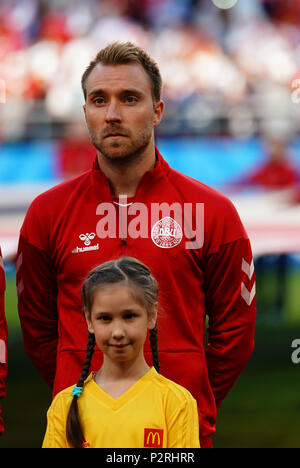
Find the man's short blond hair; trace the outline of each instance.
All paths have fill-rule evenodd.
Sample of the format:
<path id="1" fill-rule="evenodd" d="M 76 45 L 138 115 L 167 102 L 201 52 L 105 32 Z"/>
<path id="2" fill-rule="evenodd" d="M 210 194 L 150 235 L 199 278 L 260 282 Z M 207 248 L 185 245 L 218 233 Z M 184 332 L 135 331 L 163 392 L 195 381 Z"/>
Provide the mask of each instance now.
<path id="1" fill-rule="evenodd" d="M 95 58 L 89 64 L 82 76 L 81 83 L 85 99 L 86 99 L 86 82 L 90 74 L 98 64 L 109 65 L 120 65 L 134 63 L 138 63 L 143 67 L 149 78 L 153 101 L 156 102 L 160 101 L 162 90 L 162 78 L 157 64 L 144 50 L 130 42 L 121 43 L 119 42 L 114 42 L 99 51 Z"/>

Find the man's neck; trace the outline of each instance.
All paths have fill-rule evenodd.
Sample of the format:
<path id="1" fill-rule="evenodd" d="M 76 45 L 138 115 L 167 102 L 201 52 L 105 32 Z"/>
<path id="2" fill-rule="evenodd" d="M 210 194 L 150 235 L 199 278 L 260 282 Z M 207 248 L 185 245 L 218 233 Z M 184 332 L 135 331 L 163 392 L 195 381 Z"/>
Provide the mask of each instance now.
<path id="1" fill-rule="evenodd" d="M 117 164 L 115 160 L 113 164 L 99 152 L 98 155 L 98 159 L 99 167 L 108 179 L 113 198 L 119 198 L 120 195 L 125 195 L 129 198 L 134 197 L 138 186 L 142 178 L 146 172 L 154 168 L 156 160 L 155 147 L 153 144 L 152 148 L 148 148 L 140 157 L 130 161 L 127 164 L 123 162 Z"/>

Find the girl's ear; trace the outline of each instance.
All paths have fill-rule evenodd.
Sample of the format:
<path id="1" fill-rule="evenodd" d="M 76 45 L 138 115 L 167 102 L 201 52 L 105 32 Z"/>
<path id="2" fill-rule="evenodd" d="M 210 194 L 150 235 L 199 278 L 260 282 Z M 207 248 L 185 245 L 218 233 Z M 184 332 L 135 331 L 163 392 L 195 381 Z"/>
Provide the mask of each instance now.
<path id="1" fill-rule="evenodd" d="M 148 318 L 148 328 L 149 330 L 155 328 L 156 323 L 157 321 L 158 303 L 159 302 L 156 302 L 153 307 L 149 313 Z"/>
<path id="2" fill-rule="evenodd" d="M 88 327 L 88 331 L 93 334 L 94 333 L 94 329 L 92 323 L 90 314 L 88 313 L 86 309 L 84 309 L 84 313 L 86 321 Z"/>

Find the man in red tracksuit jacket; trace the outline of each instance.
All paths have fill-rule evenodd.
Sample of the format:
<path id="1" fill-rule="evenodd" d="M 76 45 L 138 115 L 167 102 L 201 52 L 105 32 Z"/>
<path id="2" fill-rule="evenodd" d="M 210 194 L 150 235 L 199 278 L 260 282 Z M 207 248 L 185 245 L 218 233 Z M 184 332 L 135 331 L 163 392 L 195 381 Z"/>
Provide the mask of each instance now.
<path id="1" fill-rule="evenodd" d="M 129 43 L 110 45 L 98 54 L 83 76 L 82 83 L 86 101 L 84 109 L 91 139 L 97 150 L 93 169 L 38 196 L 30 206 L 20 233 L 17 267 L 17 284 L 19 300 L 19 313 L 27 352 L 41 374 L 53 388 L 53 394 L 77 381 L 84 360 L 87 336 L 80 295 L 81 284 L 90 269 L 105 261 L 122 256 L 134 256 L 149 266 L 159 283 L 161 311 L 158 320 L 158 336 L 162 374 L 187 388 L 198 401 L 201 447 L 210 447 L 215 427 L 217 409 L 237 378 L 253 351 L 255 313 L 255 283 L 250 243 L 236 211 L 231 202 L 218 192 L 170 168 L 154 145 L 154 129 L 162 117 L 161 84 L 158 68 L 145 52 Z M 102 361 L 101 353 L 96 351 L 92 363 L 92 369 L 98 369 Z M 208 345 L 205 345 L 206 316 L 209 316 Z M 149 343 L 145 350 L 147 361 L 152 364 Z"/>
<path id="2" fill-rule="evenodd" d="M 5 281 L 4 266 L 2 257 L 1 248 L 0 249 L 0 400 L 6 395 L 6 390 L 5 381 L 7 374 L 7 326 L 4 309 L 4 303 Z M 0 409 L 0 436 L 4 431 L 4 425 L 3 420 L 1 416 L 1 406 Z"/>

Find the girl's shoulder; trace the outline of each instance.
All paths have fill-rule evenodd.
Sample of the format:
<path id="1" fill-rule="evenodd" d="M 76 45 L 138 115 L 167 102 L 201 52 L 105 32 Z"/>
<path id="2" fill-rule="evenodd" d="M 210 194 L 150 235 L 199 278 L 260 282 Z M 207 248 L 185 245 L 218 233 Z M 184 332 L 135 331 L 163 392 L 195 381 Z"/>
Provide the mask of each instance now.
<path id="1" fill-rule="evenodd" d="M 73 390 L 76 385 L 75 383 L 74 385 L 73 385 L 62 390 L 58 393 L 55 396 L 52 401 L 51 407 L 54 408 L 58 406 L 69 406 L 73 398 L 73 393 L 72 395 Z M 89 382 L 92 380 L 93 374 L 91 373 L 85 381 L 84 386 L 84 388 L 88 387 Z M 86 394 L 85 393 L 84 391 L 82 395 Z"/>
<path id="2" fill-rule="evenodd" d="M 175 382 L 169 379 L 158 373 L 154 369 L 153 375 L 153 379 L 160 391 L 168 397 L 183 403 L 191 402 L 196 401 L 190 392 L 186 388 Z"/>

